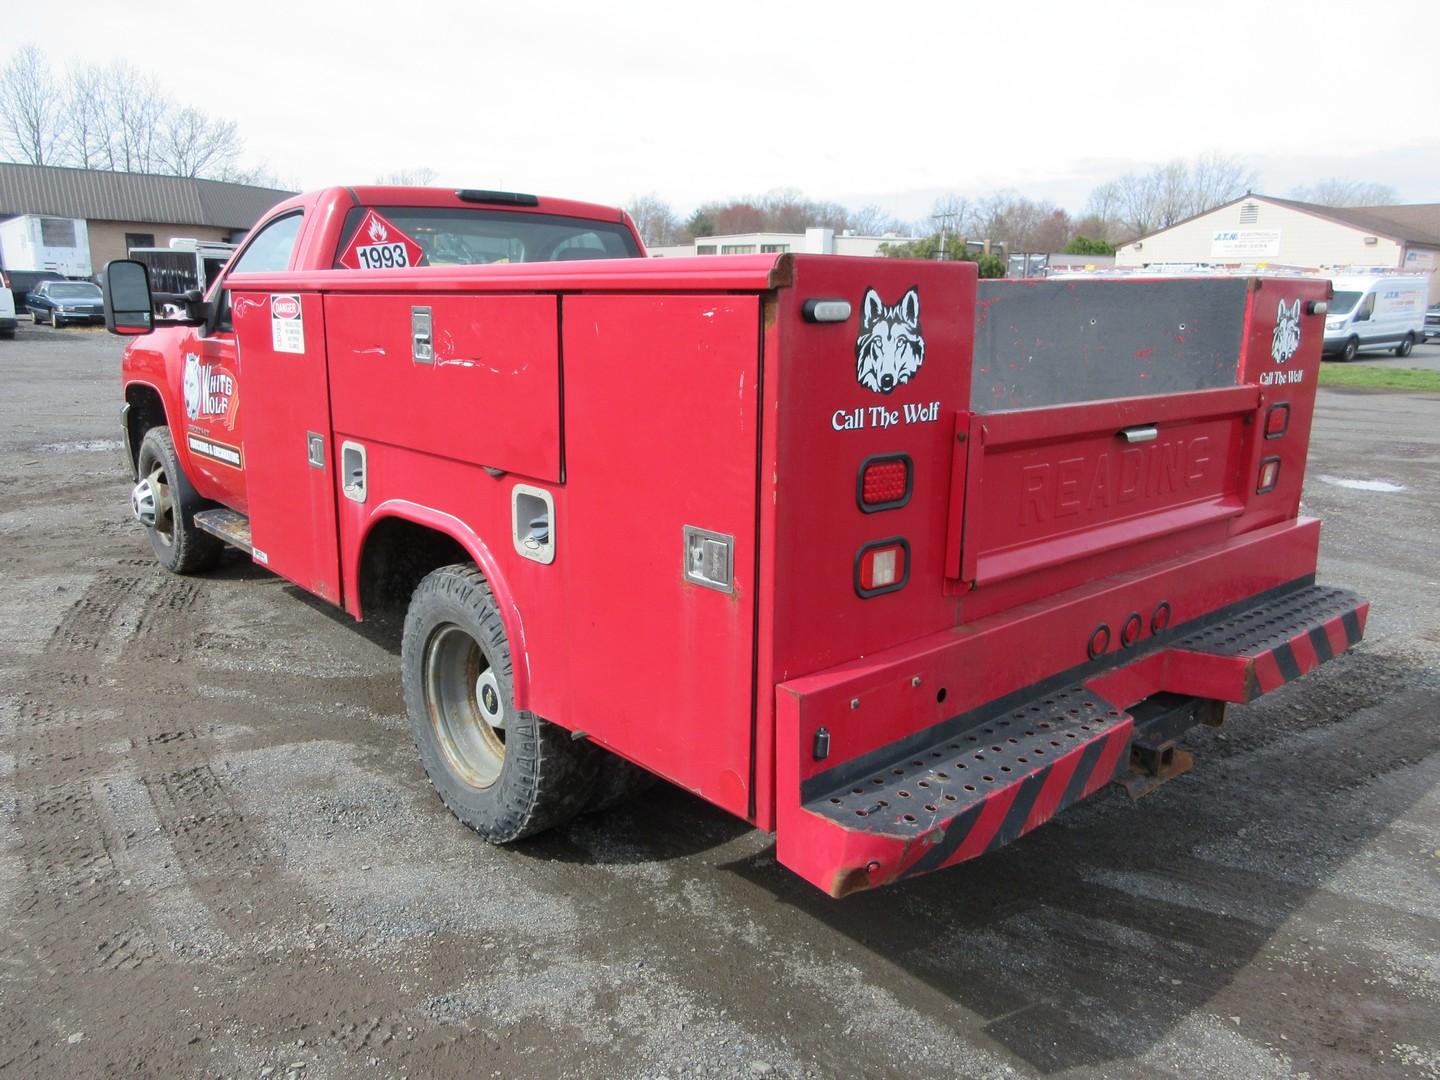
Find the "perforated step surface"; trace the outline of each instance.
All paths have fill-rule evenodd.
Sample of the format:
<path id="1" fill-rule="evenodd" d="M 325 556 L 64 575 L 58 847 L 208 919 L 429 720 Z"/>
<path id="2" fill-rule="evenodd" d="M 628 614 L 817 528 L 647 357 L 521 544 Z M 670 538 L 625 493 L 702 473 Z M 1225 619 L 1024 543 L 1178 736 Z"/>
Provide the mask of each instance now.
<path id="1" fill-rule="evenodd" d="M 1254 656 L 1279 649 L 1301 634 L 1308 635 L 1325 654 L 1321 659 L 1329 659 L 1335 642 L 1324 631 L 1327 623 L 1340 620 L 1345 648 L 1361 640 L 1363 629 L 1359 613 L 1365 603 L 1359 595 L 1349 590 L 1313 585 L 1254 607 L 1222 623 L 1182 639 L 1173 646 L 1178 649 L 1229 657 Z"/>
<path id="2" fill-rule="evenodd" d="M 981 849 L 1008 841 L 1110 780 L 1132 729 L 1132 718 L 1079 685 L 1072 685 L 987 720 L 805 803 L 806 809 L 829 818 L 849 830 L 915 838 L 938 828 L 953 840 L 951 823 L 968 817 L 977 826 L 983 809 L 993 798 L 1004 801 L 1004 810 L 992 812 L 994 827 Z"/>

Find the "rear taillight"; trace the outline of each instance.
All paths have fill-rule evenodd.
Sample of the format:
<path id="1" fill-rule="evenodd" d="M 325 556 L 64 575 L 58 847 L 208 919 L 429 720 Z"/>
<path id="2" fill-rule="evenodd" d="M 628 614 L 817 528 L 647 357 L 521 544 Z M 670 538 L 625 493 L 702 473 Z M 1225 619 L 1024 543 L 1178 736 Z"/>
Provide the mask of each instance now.
<path id="1" fill-rule="evenodd" d="M 1280 473 L 1281 463 L 1279 456 L 1269 456 L 1261 460 L 1256 490 L 1257 494 L 1262 494 L 1271 491 L 1276 487 Z"/>
<path id="2" fill-rule="evenodd" d="M 913 489 L 913 469 L 911 459 L 903 454 L 871 456 L 861 463 L 857 480 L 857 503 L 862 511 L 869 513 L 900 507 L 908 502 Z"/>
<path id="3" fill-rule="evenodd" d="M 867 544 L 857 553 L 855 565 L 855 589 L 858 595 L 864 598 L 895 591 L 903 587 L 908 579 L 910 550 L 907 540 L 897 537 Z"/>
<path id="4" fill-rule="evenodd" d="M 1290 412 L 1290 405 L 1284 401 L 1270 406 L 1266 414 L 1264 433 L 1265 439 L 1276 439 L 1284 436 L 1287 430 Z"/>

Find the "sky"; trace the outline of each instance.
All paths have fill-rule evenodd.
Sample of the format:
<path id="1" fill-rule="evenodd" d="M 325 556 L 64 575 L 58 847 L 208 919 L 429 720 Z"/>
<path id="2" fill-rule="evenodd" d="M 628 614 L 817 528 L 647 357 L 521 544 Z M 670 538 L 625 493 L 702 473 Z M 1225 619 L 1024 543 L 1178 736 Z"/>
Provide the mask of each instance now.
<path id="1" fill-rule="evenodd" d="M 1080 211 L 1092 186 L 1121 174 L 1207 151 L 1240 156 L 1260 173 L 1256 191 L 1278 195 L 1329 176 L 1387 184 L 1405 201 L 1440 202 L 1440 85 L 1431 55 L 1410 45 L 1440 40 L 1440 2 L 1386 0 L 1382 26 L 1354 3 L 1210 2 L 843 3 L 688 3 L 450 2 L 174 4 L 66 0 L 64 33 L 56 35 L 52 6 L 30 3 L 4 16 L 6 42 L 42 47 L 55 66 L 120 58 L 154 73 L 176 98 L 238 122 L 248 165 L 260 164 L 300 189 L 368 181 L 399 169 L 429 167 L 441 184 L 517 190 L 616 204 L 654 192 L 683 212 L 702 202 L 787 188 L 857 207 L 873 204 L 907 220 L 924 216 L 941 193 L 980 196 L 1004 188 Z"/>

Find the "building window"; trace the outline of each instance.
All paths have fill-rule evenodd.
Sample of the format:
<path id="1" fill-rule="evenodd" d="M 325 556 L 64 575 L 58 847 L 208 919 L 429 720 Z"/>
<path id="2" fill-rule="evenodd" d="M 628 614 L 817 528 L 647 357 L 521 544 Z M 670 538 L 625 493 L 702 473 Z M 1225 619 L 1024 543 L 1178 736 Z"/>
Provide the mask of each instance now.
<path id="1" fill-rule="evenodd" d="M 743 254 L 753 254 L 757 250 L 756 245 L 736 244 L 730 245 L 721 245 L 721 255 Z"/>
<path id="2" fill-rule="evenodd" d="M 762 244 L 760 248 L 761 253 L 787 253 L 790 249 L 790 244 Z"/>
<path id="3" fill-rule="evenodd" d="M 716 255 L 716 245 L 712 244 L 696 244 L 696 255 Z"/>
<path id="4" fill-rule="evenodd" d="M 146 233 L 125 233 L 125 247 L 127 252 L 137 248 L 151 248 L 155 246 L 155 239 L 154 234 Z"/>
<path id="5" fill-rule="evenodd" d="M 41 234 L 42 244 L 47 247 L 74 248 L 76 244 L 75 224 L 71 218 L 41 218 Z"/>
<path id="6" fill-rule="evenodd" d="M 1252 203 L 1246 203 L 1241 206 L 1239 214 L 1239 223 L 1243 225 L 1256 224 L 1258 221 L 1258 213 L 1259 209 L 1258 204 Z"/>

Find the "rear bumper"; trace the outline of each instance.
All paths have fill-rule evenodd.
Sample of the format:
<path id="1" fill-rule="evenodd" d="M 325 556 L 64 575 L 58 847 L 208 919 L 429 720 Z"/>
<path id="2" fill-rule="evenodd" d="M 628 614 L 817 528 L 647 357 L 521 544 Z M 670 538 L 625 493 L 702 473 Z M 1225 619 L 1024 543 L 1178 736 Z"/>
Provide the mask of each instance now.
<path id="1" fill-rule="evenodd" d="M 1369 604 L 1353 593 L 1311 584 L 1302 579 L 1152 634 L 1146 642 L 979 705 L 883 746 L 844 759 L 818 756 L 836 746 L 826 724 L 836 724 L 836 690 L 843 710 L 859 717 L 887 686 L 935 700 L 937 657 L 916 650 L 839 684 L 811 679 L 780 687 L 777 702 L 777 855 L 780 861 L 835 897 L 967 861 L 1015 839 L 1111 782 L 1129 777 L 1132 760 L 1154 763 L 1185 727 L 1205 715 L 1197 702 L 1247 702 L 1339 655 L 1362 638 Z"/>

